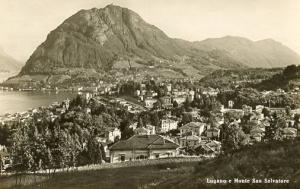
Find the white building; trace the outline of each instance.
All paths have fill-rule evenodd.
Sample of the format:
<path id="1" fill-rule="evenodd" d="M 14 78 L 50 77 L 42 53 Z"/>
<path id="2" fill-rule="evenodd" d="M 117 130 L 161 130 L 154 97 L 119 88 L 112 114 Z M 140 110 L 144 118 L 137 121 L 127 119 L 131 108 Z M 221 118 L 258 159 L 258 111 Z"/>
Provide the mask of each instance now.
<path id="1" fill-rule="evenodd" d="M 205 123 L 199 122 L 191 122 L 189 123 L 188 123 L 180 128 L 180 132 L 181 136 L 186 135 L 192 135 L 201 136 L 201 135 L 204 131 L 205 127 Z"/>
<path id="2" fill-rule="evenodd" d="M 168 132 L 168 131 L 177 129 L 178 125 L 178 121 L 172 119 L 166 118 L 168 119 L 163 119 L 161 123 L 161 132 L 166 133 L 164 132 Z"/>
<path id="3" fill-rule="evenodd" d="M 148 98 L 144 100 L 145 106 L 147 108 L 153 108 L 153 106 L 157 101 L 157 99 L 149 98 Z"/>
<path id="4" fill-rule="evenodd" d="M 106 133 L 107 140 L 113 142 L 115 141 L 118 136 L 119 140 L 121 137 L 121 131 L 117 128 L 113 128 L 108 131 Z"/>
<path id="5" fill-rule="evenodd" d="M 178 145 L 172 141 L 165 138 L 159 135 L 135 135 L 130 138 L 126 140 L 121 140 L 114 144 L 110 148 L 110 162 L 113 163 L 119 162 L 132 161 L 150 159 L 155 159 L 172 157 L 176 157 L 178 153 L 177 148 L 178 150 Z"/>

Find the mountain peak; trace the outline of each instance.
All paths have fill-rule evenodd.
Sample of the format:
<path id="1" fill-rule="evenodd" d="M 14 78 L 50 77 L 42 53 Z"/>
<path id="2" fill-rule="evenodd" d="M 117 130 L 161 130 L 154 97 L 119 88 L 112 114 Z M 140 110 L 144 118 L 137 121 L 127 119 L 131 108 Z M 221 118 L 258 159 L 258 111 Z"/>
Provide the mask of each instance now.
<path id="1" fill-rule="evenodd" d="M 275 51 L 269 47 L 267 52 L 254 42 L 246 38 L 231 36 L 227 36 L 220 38 L 213 38 L 194 43 L 182 40 L 169 38 L 162 30 L 146 22 L 136 13 L 132 10 L 111 4 L 101 8 L 95 8 L 87 10 L 81 10 L 67 19 L 55 29 L 49 33 L 46 40 L 36 49 L 24 66 L 19 76 L 39 74 L 40 75 L 70 75 L 71 69 L 92 70 L 93 73 L 106 74 L 117 73 L 124 74 L 123 68 L 135 68 L 139 73 L 157 75 L 161 72 L 162 76 L 183 77 L 202 77 L 207 70 L 224 68 L 227 69 L 233 69 L 245 67 L 262 67 L 285 66 L 286 62 L 293 63 L 296 56 L 288 53 L 282 54 L 280 48 Z M 281 59 L 271 58 L 275 55 L 280 55 Z M 150 65 L 157 70 L 148 70 Z M 285 55 L 293 55 L 288 60 Z"/>

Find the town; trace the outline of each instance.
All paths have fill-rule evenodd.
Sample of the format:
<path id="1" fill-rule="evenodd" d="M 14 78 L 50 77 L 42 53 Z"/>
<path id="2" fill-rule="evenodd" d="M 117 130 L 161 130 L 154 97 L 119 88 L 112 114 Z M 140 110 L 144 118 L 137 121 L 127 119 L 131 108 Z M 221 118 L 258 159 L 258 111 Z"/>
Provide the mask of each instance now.
<path id="1" fill-rule="evenodd" d="M 30 171 L 34 172 L 40 170 L 82 166 L 91 164 L 116 163 L 130 161 L 140 161 L 150 159 L 195 157 L 213 158 L 223 154 L 229 154 L 245 146 L 277 140 L 290 140 L 299 136 L 300 122 L 300 111 L 297 97 L 300 92 L 297 87 L 287 92 L 281 89 L 274 91 L 264 91 L 260 92 L 250 88 L 244 88 L 222 89 L 200 86 L 189 80 L 173 80 L 158 81 L 151 79 L 140 82 L 128 81 L 113 84 L 106 84 L 102 82 L 93 87 L 80 87 L 76 88 L 78 95 L 75 99 L 67 99 L 62 102 L 55 102 L 49 106 L 36 108 L 24 112 L 3 115 L 0 120 L 1 166 L 1 172 Z"/>

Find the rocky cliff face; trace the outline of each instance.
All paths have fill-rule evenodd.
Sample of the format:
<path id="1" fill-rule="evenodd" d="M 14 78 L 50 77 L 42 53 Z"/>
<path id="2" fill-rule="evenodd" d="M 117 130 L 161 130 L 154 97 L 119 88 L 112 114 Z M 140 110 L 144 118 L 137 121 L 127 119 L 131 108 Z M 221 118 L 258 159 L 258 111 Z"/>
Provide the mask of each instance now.
<path id="1" fill-rule="evenodd" d="M 169 59 L 174 58 L 175 55 L 182 55 L 184 50 L 168 37 L 160 30 L 154 26 L 147 23 L 138 15 L 132 11 L 128 9 L 110 5 L 102 9 L 82 10 L 68 19 L 62 24 L 48 35 L 47 39 L 44 43 L 40 45 L 30 58 L 25 66 L 22 70 L 21 74 L 44 73 L 50 73 L 60 68 L 66 67 L 69 68 L 92 68 L 96 70 L 107 70 L 111 69 L 115 61 L 122 57 L 136 56 L 145 59 L 150 59 L 154 57 L 159 57 Z"/>

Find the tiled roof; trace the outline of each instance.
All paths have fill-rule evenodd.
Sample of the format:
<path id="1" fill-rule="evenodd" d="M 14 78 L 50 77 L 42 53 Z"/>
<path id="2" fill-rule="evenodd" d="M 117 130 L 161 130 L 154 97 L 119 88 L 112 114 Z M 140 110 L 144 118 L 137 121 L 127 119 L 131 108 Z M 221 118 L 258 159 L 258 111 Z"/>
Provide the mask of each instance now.
<path id="1" fill-rule="evenodd" d="M 110 147 L 110 150 L 134 150 L 141 149 L 139 150 L 156 149 L 175 149 L 179 147 L 177 144 L 171 141 L 166 139 L 159 135 L 135 135 L 130 138 L 126 140 L 122 140 L 114 144 Z"/>
<path id="2" fill-rule="evenodd" d="M 188 123 L 181 127 L 182 128 L 198 128 L 202 126 L 203 128 L 205 124 L 201 122 L 191 122 L 189 123 Z"/>
<path id="3" fill-rule="evenodd" d="M 283 131 L 284 134 L 296 134 L 297 133 L 297 129 L 293 128 L 284 128 Z"/>

